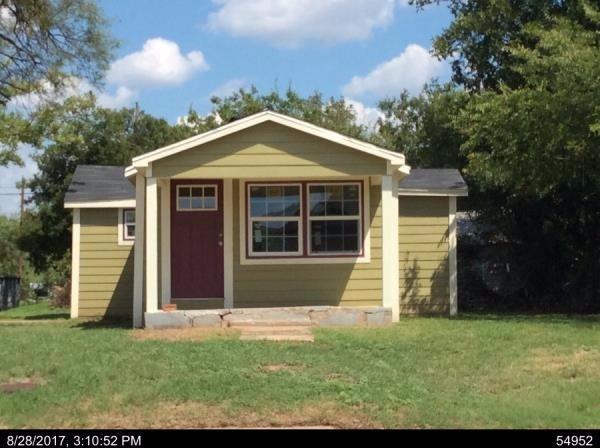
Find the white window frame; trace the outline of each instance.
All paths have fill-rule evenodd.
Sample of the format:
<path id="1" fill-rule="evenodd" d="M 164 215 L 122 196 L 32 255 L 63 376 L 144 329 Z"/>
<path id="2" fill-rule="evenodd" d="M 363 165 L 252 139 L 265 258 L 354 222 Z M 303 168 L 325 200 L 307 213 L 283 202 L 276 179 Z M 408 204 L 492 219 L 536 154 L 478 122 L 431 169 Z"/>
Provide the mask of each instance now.
<path id="1" fill-rule="evenodd" d="M 330 182 L 324 181 L 322 182 L 312 182 L 307 184 L 306 208 L 307 212 L 307 256 L 316 257 L 336 256 L 341 257 L 345 256 L 352 257 L 357 257 L 363 255 L 364 245 L 364 240 L 363 234 L 364 208 L 363 183 L 358 181 L 350 182 Z M 358 203 L 359 215 L 322 216 L 311 216 L 310 211 L 310 190 L 311 186 L 326 186 L 328 185 L 344 186 L 347 185 L 354 185 L 358 186 Z M 358 221 L 358 243 L 359 241 L 358 251 L 354 252 L 338 251 L 340 252 L 313 252 L 311 248 L 312 235 L 311 234 L 311 221 Z"/>
<path id="2" fill-rule="evenodd" d="M 214 211 L 218 211 L 219 197 L 219 189 L 217 184 L 182 184 L 176 186 L 176 198 L 175 196 L 176 204 L 176 212 L 195 212 Z M 180 208 L 179 203 L 179 194 L 180 188 L 202 188 L 204 192 L 204 187 L 213 187 L 215 190 L 215 206 L 212 208 Z"/>
<path id="3" fill-rule="evenodd" d="M 125 226 L 124 213 L 127 211 L 133 211 L 135 214 L 135 208 L 126 207 L 128 208 L 117 208 L 118 214 L 118 245 L 123 246 L 130 246 L 134 244 L 135 240 L 135 235 L 132 239 L 131 237 L 125 238 Z"/>
<path id="4" fill-rule="evenodd" d="M 266 183 L 260 182 L 247 182 L 245 191 L 246 203 L 245 224 L 247 228 L 246 239 L 247 250 L 249 256 L 254 258 L 259 257 L 280 258 L 299 257 L 303 255 L 303 202 L 303 191 L 301 183 L 272 182 Z M 299 190 L 299 206 L 300 208 L 298 217 L 277 216 L 267 217 L 251 217 L 251 201 L 250 190 L 252 186 L 268 187 L 279 186 L 283 187 L 296 186 Z M 252 233 L 253 225 L 253 221 L 265 222 L 272 221 L 296 221 L 298 226 L 298 250 L 294 252 L 257 252 L 253 251 L 253 237 Z"/>

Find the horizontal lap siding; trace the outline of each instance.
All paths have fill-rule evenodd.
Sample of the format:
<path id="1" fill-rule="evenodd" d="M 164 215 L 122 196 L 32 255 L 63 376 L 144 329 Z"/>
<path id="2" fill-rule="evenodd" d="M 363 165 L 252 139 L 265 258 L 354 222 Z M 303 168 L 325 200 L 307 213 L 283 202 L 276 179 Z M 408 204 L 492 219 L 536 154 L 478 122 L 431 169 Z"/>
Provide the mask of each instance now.
<path id="1" fill-rule="evenodd" d="M 81 209 L 80 283 L 79 306 L 79 317 L 115 317 L 130 316 L 132 312 L 133 280 L 133 246 L 118 246 L 118 209 Z"/>
<path id="2" fill-rule="evenodd" d="M 244 217 L 239 217 L 239 181 L 234 181 L 233 189 L 234 199 L 234 307 L 307 306 L 322 305 L 363 306 L 381 305 L 382 295 L 381 250 L 381 188 L 377 186 L 370 186 L 371 248 L 371 262 L 355 264 L 293 264 L 271 265 L 240 265 L 239 225 L 244 225 Z"/>
<path id="3" fill-rule="evenodd" d="M 400 306 L 402 314 L 444 314 L 449 312 L 448 228 L 448 222 L 449 202 L 447 197 L 426 197 L 400 196 L 399 201 Z"/>
<path id="4" fill-rule="evenodd" d="M 158 177 L 189 178 L 217 178 L 296 177 L 383 174 L 386 172 L 386 161 L 298 131 L 273 123 L 265 123 L 218 140 L 153 163 L 153 174 Z"/>

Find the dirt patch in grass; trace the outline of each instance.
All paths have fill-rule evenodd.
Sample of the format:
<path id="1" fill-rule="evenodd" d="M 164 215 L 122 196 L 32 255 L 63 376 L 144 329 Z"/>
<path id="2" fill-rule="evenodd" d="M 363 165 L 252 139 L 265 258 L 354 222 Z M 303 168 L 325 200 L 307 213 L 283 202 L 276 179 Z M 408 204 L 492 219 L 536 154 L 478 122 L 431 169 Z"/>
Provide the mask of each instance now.
<path id="1" fill-rule="evenodd" d="M 584 377 L 585 378 L 600 378 L 600 351 L 590 348 L 581 348 L 570 353 L 558 353 L 554 351 L 546 349 L 537 349 L 532 352 L 531 360 L 528 369 L 548 374 L 553 374 L 558 375 L 564 378 L 572 379 Z"/>
<path id="2" fill-rule="evenodd" d="M 17 392 L 24 391 L 33 390 L 40 386 L 43 382 L 40 378 L 30 377 L 25 378 L 11 378 L 4 382 L 0 384 L 0 393 L 9 394 Z"/>
<path id="3" fill-rule="evenodd" d="M 136 408 L 127 409 L 127 412 L 114 412 L 89 415 L 84 426 L 88 428 L 224 428 L 290 428 L 313 427 L 348 428 L 378 428 L 382 426 L 360 408 L 341 407 L 333 403 L 325 403 L 305 405 L 294 410 L 277 410 L 261 412 L 250 410 L 231 411 L 219 406 L 211 406 L 203 403 L 193 402 L 174 403 L 170 402 L 155 403 L 149 408 L 144 409 Z"/>
<path id="4" fill-rule="evenodd" d="M 237 339 L 239 336 L 239 331 L 227 328 L 207 328 L 180 328 L 155 330 L 143 329 L 130 331 L 132 338 L 136 340 L 153 340 L 176 341 L 195 341 L 199 342 L 211 339 L 225 338 L 230 339 Z"/>
<path id="5" fill-rule="evenodd" d="M 262 365 L 258 368 L 263 372 L 267 373 L 286 372 L 295 372 L 303 370 L 305 367 L 304 365 L 296 364 L 289 364 L 285 363 L 283 364 L 272 364 Z"/>

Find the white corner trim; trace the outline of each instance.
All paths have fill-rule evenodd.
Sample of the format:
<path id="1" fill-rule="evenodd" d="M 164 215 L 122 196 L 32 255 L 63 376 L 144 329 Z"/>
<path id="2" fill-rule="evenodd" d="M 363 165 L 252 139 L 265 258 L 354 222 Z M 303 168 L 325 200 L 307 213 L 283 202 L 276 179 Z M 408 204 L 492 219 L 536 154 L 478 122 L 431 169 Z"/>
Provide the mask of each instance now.
<path id="1" fill-rule="evenodd" d="M 78 202 L 67 202 L 64 204 L 64 208 L 129 208 L 136 208 L 136 199 L 125 199 L 123 200 L 94 201 Z"/>
<path id="2" fill-rule="evenodd" d="M 450 197 L 449 200 L 449 269 L 450 315 L 455 316 L 458 310 L 457 301 L 458 297 L 457 284 L 457 243 L 456 204 L 456 197 Z"/>
<path id="3" fill-rule="evenodd" d="M 163 179 L 161 183 L 161 218 L 161 280 L 161 305 L 163 305 L 171 303 L 171 232 L 170 179 Z"/>
<path id="4" fill-rule="evenodd" d="M 158 226 L 158 190 L 157 179 L 149 176 L 146 180 L 146 269 L 146 312 L 154 312 L 158 311 Z"/>
<path id="5" fill-rule="evenodd" d="M 124 239 L 124 228 L 123 217 L 125 208 L 117 208 L 118 216 L 118 245 L 123 246 L 130 246 L 134 244 L 135 239 Z M 137 227 L 137 222 L 136 225 Z"/>
<path id="6" fill-rule="evenodd" d="M 80 209 L 76 208 L 73 211 L 72 242 L 71 291 L 70 318 L 77 318 L 79 314 L 80 270 L 80 238 L 81 232 L 80 225 Z"/>
<path id="7" fill-rule="evenodd" d="M 144 255 L 145 233 L 145 177 L 138 173 L 136 176 L 136 242 L 134 245 L 134 287 L 133 310 L 133 326 L 136 328 L 142 327 L 143 321 L 144 274 Z"/>
<path id="8" fill-rule="evenodd" d="M 336 132 L 290 117 L 270 111 L 264 111 L 233 122 L 215 129 L 155 150 L 132 159 L 132 165 L 125 170 L 125 174 L 132 173 L 134 169 L 148 167 L 152 162 L 184 151 L 268 121 L 280 124 L 320 138 L 393 162 L 397 170 L 402 170 L 405 163 L 405 158 L 402 154 L 387 150 L 365 142 L 345 136 Z M 146 175 L 150 177 L 151 173 Z"/>
<path id="9" fill-rule="evenodd" d="M 382 266 L 383 288 L 383 306 L 388 307 L 392 309 L 392 322 L 398 322 L 400 313 L 399 266 L 399 252 L 398 221 L 399 207 L 397 191 L 398 175 L 382 176 Z"/>
<path id="10" fill-rule="evenodd" d="M 233 241 L 233 183 L 232 179 L 224 179 L 222 195 L 223 199 L 223 227 L 224 275 L 224 308 L 233 308 L 234 304 L 234 291 L 233 284 L 234 280 L 233 269 L 234 260 Z"/>

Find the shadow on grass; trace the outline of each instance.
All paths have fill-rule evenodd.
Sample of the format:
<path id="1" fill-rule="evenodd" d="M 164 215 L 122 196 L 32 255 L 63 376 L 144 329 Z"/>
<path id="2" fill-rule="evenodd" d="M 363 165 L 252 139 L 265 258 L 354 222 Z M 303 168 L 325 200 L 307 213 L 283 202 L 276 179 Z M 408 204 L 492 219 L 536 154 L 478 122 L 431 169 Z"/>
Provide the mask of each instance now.
<path id="1" fill-rule="evenodd" d="M 86 320 L 80 321 L 73 325 L 73 328 L 78 328 L 86 330 L 103 329 L 132 329 L 131 319 L 103 318 L 105 319 Z"/>
<path id="2" fill-rule="evenodd" d="M 49 313 L 47 314 L 41 314 L 29 316 L 17 317 L 11 318 L 13 319 L 32 320 L 54 320 L 69 319 L 70 316 L 69 313 Z"/>
<path id="3" fill-rule="evenodd" d="M 550 323 L 557 324 L 589 324 L 591 325 L 600 324 L 600 314 L 592 314 L 588 315 L 576 314 L 566 315 L 568 314 L 554 314 L 550 313 L 546 314 L 534 313 L 529 314 L 521 313 L 459 313 L 458 316 L 452 318 L 453 320 L 464 321 L 499 321 L 512 322 L 535 323 L 546 324 Z"/>

